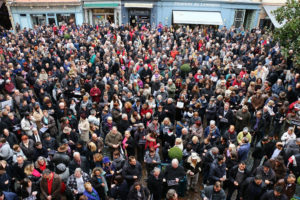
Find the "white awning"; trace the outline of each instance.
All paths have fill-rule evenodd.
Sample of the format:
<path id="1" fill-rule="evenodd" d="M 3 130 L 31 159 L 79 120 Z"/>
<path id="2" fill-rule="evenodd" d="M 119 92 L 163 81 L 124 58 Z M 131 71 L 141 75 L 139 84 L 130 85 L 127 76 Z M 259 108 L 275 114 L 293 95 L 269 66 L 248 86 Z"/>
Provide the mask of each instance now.
<path id="1" fill-rule="evenodd" d="M 178 24 L 195 24 L 214 25 L 223 25 L 223 22 L 222 17 L 220 12 L 208 12 L 202 11 L 204 12 L 196 11 L 173 11 L 173 23 Z"/>
<path id="2" fill-rule="evenodd" d="M 280 23 L 277 21 L 275 15 L 271 12 L 279 8 L 281 6 L 263 6 L 266 12 L 273 24 L 276 28 L 280 28 L 286 23 L 285 20 L 282 24 L 278 24 Z"/>
<path id="3" fill-rule="evenodd" d="M 125 2 L 124 7 L 129 8 L 153 8 L 153 4 L 149 3 L 126 3 Z"/>

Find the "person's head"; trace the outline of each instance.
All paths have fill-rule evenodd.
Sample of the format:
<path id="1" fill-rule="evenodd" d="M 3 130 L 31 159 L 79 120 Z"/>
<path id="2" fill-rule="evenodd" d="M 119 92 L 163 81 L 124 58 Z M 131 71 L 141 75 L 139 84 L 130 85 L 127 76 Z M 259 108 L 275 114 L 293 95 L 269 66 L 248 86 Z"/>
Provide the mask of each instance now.
<path id="1" fill-rule="evenodd" d="M 78 152 L 74 152 L 73 155 L 74 160 L 79 161 L 80 161 L 80 153 Z"/>
<path id="2" fill-rule="evenodd" d="M 211 150 L 211 151 L 213 155 L 217 155 L 219 153 L 219 149 L 217 147 L 213 147 Z"/>
<path id="3" fill-rule="evenodd" d="M 179 163 L 178 158 L 177 160 L 176 158 L 172 160 L 172 164 L 171 162 L 172 167 L 176 169 L 178 167 Z"/>
<path id="4" fill-rule="evenodd" d="M 289 127 L 288 130 L 288 134 L 291 135 L 294 133 L 294 128 L 293 127 Z"/>
<path id="5" fill-rule="evenodd" d="M 112 124 L 113 120 L 112 117 L 109 116 L 107 119 L 107 123 Z"/>
<path id="6" fill-rule="evenodd" d="M 289 184 L 294 184 L 296 181 L 296 176 L 293 174 L 289 174 L 287 178 L 288 185 Z"/>
<path id="7" fill-rule="evenodd" d="M 263 169 L 264 173 L 268 173 L 271 167 L 270 163 L 268 161 L 263 164 Z"/>
<path id="8" fill-rule="evenodd" d="M 94 176 L 100 178 L 102 174 L 103 170 L 101 169 L 103 168 L 98 167 L 94 168 L 92 173 L 93 175 Z"/>
<path id="9" fill-rule="evenodd" d="M 76 168 L 74 172 L 74 176 L 77 178 L 80 178 L 82 176 L 82 172 L 81 168 Z"/>
<path id="10" fill-rule="evenodd" d="M 218 155 L 217 158 L 218 164 L 221 165 L 225 162 L 224 156 L 222 155 Z"/>
<path id="11" fill-rule="evenodd" d="M 243 133 L 245 137 L 247 135 L 249 130 L 248 127 L 244 127 L 243 129 Z"/>
<path id="12" fill-rule="evenodd" d="M 93 188 L 90 182 L 86 182 L 84 185 L 84 186 L 87 192 L 88 191 L 90 194 L 93 190 Z"/>
<path id="13" fill-rule="evenodd" d="M 245 162 L 240 162 L 239 165 L 239 169 L 242 171 L 244 171 L 246 167 L 246 166 Z"/>
<path id="14" fill-rule="evenodd" d="M 178 195 L 176 191 L 177 190 L 171 189 L 169 189 L 166 195 L 166 199 L 169 200 L 178 200 Z"/>
<path id="15" fill-rule="evenodd" d="M 263 180 L 262 181 L 262 176 L 260 175 L 256 175 L 254 178 L 254 182 L 258 185 L 260 185 L 261 184 Z"/>
<path id="16" fill-rule="evenodd" d="M 161 169 L 157 167 L 156 166 L 153 170 L 153 174 L 156 178 L 157 177 L 160 175 Z"/>
<path id="17" fill-rule="evenodd" d="M 42 174 L 42 177 L 45 179 L 50 179 L 51 177 L 51 171 L 49 169 L 45 169 Z"/>
<path id="18" fill-rule="evenodd" d="M 234 132 L 235 128 L 235 126 L 234 125 L 230 125 L 229 130 L 230 132 Z"/>
<path id="19" fill-rule="evenodd" d="M 213 128 L 215 127 L 216 122 L 213 120 L 211 120 L 210 123 L 210 127 Z"/>
<path id="20" fill-rule="evenodd" d="M 216 181 L 213 187 L 214 191 L 216 192 L 220 192 L 222 188 L 221 183 L 222 182 Z"/>
<path id="21" fill-rule="evenodd" d="M 118 132 L 118 131 L 116 126 L 113 126 L 111 131 L 112 131 L 113 134 L 117 134 Z"/>
<path id="22" fill-rule="evenodd" d="M 135 190 L 140 191 L 141 187 L 141 183 L 139 182 L 135 182 L 134 185 Z"/>
<path id="23" fill-rule="evenodd" d="M 242 139 L 242 143 L 247 144 L 249 141 L 247 137 L 243 137 Z"/>
<path id="24" fill-rule="evenodd" d="M 199 140 L 197 136 L 193 136 L 192 139 L 193 144 L 197 144 Z"/>
<path id="25" fill-rule="evenodd" d="M 283 187 L 281 186 L 275 186 L 274 189 L 274 196 L 276 197 L 280 197 L 283 191 Z"/>
<path id="26" fill-rule="evenodd" d="M 134 156 L 130 156 L 128 160 L 130 165 L 131 165 L 135 166 L 136 164 L 136 158 Z"/>
<path id="27" fill-rule="evenodd" d="M 27 143 L 28 141 L 28 136 L 27 135 L 23 135 L 21 138 L 21 139 L 23 143 Z"/>
<path id="28" fill-rule="evenodd" d="M 24 157 L 22 155 L 18 155 L 17 157 L 17 161 L 18 165 L 20 165 L 24 164 Z"/>

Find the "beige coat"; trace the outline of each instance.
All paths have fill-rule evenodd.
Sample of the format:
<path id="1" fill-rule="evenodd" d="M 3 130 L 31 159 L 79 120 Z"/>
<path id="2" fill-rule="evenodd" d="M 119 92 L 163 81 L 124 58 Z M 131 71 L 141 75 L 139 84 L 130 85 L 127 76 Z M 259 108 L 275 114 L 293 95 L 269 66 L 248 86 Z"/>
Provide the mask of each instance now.
<path id="1" fill-rule="evenodd" d="M 80 137 L 84 142 L 88 142 L 89 140 L 89 135 L 90 125 L 88 121 L 88 119 L 83 120 L 81 119 L 80 119 L 78 127 L 80 133 Z"/>

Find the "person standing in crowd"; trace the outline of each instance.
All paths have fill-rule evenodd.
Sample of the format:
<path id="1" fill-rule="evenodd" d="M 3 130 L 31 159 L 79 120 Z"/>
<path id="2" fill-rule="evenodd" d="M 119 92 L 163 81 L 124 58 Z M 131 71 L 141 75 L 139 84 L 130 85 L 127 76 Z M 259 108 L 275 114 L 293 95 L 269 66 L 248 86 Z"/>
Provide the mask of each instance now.
<path id="1" fill-rule="evenodd" d="M 43 200 L 47 200 L 51 199 L 56 200 L 60 200 L 61 198 L 60 192 L 61 188 L 61 180 L 59 176 L 53 172 L 52 172 L 48 169 L 47 169 L 43 171 L 42 177 L 40 182 L 41 198 Z"/>
<path id="2" fill-rule="evenodd" d="M 226 199 L 226 195 L 224 191 L 221 186 L 221 182 L 217 181 L 212 185 L 208 186 L 203 189 L 201 193 L 201 196 L 203 200 L 207 200 L 211 199 L 212 200 L 224 200 Z"/>

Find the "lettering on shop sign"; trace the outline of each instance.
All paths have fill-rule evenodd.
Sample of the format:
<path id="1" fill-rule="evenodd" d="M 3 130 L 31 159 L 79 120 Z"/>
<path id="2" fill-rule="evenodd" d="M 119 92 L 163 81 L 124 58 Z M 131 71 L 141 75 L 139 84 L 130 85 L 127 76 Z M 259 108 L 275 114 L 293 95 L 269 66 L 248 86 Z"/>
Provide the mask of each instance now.
<path id="1" fill-rule="evenodd" d="M 199 7 L 213 7 L 220 6 L 220 4 L 206 3 L 189 2 L 175 2 L 174 5 L 177 6 L 184 6 Z"/>

